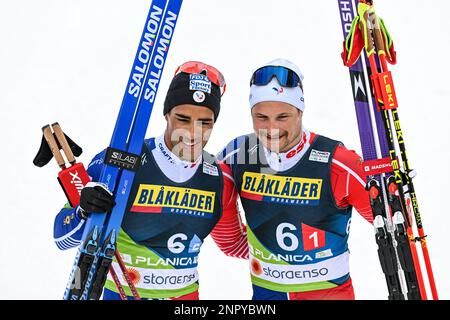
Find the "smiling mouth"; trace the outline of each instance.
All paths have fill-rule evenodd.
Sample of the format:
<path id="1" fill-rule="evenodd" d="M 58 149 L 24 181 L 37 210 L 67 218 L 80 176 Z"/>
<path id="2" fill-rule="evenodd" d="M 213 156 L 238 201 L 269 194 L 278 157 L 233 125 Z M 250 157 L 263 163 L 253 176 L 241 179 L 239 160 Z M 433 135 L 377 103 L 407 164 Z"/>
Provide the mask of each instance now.
<path id="1" fill-rule="evenodd" d="M 199 144 L 201 142 L 197 141 L 199 142 L 188 142 L 190 143 L 183 141 L 181 141 L 182 144 L 190 148 L 192 148 Z"/>
<path id="2" fill-rule="evenodd" d="M 271 136 L 266 136 L 265 139 L 266 137 L 267 141 L 277 141 L 281 140 L 284 136 L 275 136 L 277 137 Z"/>

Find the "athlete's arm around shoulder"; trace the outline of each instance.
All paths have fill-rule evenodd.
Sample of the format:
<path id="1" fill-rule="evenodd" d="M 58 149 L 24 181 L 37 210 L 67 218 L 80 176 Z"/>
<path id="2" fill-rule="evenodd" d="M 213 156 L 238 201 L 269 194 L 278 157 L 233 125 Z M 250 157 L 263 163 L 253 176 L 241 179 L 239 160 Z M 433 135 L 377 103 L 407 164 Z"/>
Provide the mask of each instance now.
<path id="1" fill-rule="evenodd" d="M 241 148 L 245 146 L 245 143 L 249 135 L 243 135 L 238 137 L 231 140 L 216 156 L 219 161 L 221 161 L 230 168 L 233 173 L 236 165 L 237 165 L 238 161 L 238 154 Z"/>
<path id="2" fill-rule="evenodd" d="M 248 247 L 246 230 L 246 226 L 243 224 L 239 213 L 237 200 L 238 196 L 234 180 L 232 166 L 233 164 L 232 159 L 233 155 L 237 153 L 236 150 L 237 143 L 239 138 L 232 141 L 229 145 L 232 153 L 228 158 L 229 162 L 221 161 L 220 160 L 227 156 L 227 146 L 218 156 L 219 160 L 219 164 L 223 174 L 224 184 L 222 204 L 222 216 L 221 218 L 211 233 L 211 236 L 218 246 L 226 255 L 241 258 L 248 259 Z"/>

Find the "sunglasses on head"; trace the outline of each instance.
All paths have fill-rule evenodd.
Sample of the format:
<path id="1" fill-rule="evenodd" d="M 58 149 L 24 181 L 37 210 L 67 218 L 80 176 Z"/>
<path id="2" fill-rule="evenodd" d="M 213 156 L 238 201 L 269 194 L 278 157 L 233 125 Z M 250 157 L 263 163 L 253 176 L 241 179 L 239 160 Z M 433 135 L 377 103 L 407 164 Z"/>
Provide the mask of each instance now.
<path id="1" fill-rule="evenodd" d="M 301 79 L 299 75 L 290 69 L 282 66 L 264 66 L 264 67 L 257 69 L 253 74 L 250 82 L 250 86 L 253 85 L 261 86 L 266 85 L 275 77 L 276 77 L 280 85 L 284 87 L 295 87 L 299 86 L 303 92 L 303 87 Z"/>
<path id="2" fill-rule="evenodd" d="M 192 74 L 203 74 L 207 76 L 209 80 L 215 84 L 220 87 L 222 96 L 226 90 L 226 83 L 223 74 L 219 70 L 214 67 L 201 62 L 195 61 L 190 61 L 186 62 L 179 66 L 175 72 L 175 75 L 181 72 Z"/>

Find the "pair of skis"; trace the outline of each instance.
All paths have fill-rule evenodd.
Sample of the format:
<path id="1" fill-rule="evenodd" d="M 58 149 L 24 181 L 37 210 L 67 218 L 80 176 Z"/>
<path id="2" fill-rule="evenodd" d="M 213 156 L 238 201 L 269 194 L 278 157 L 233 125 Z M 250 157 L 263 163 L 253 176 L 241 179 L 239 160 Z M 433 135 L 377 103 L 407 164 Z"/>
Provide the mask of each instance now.
<path id="1" fill-rule="evenodd" d="M 63 132 L 58 122 L 51 125 L 47 125 L 42 128 L 43 133 L 43 137 L 40 149 L 33 162 L 37 167 L 43 167 L 54 157 L 61 170 L 58 174 L 58 180 L 68 200 L 71 207 L 76 207 L 79 203 L 82 188 L 91 180 L 83 164 L 76 162 L 75 156 L 80 156 L 83 150 Z M 115 256 L 121 270 L 124 278 L 132 293 L 134 299 L 138 300 L 140 297 L 133 283 L 130 278 L 128 271 L 117 249 L 116 248 Z M 111 266 L 109 271 L 118 290 L 122 300 L 127 300 L 127 296 L 118 276 L 115 271 Z M 65 158 L 70 165 L 67 165 Z"/>
<path id="2" fill-rule="evenodd" d="M 344 51 L 342 55 L 345 65 L 349 67 L 364 161 L 364 166 L 367 176 L 367 183 L 374 219 L 375 234 L 381 266 L 386 278 L 390 300 L 423 300 L 427 299 L 427 293 L 415 242 L 420 242 L 428 277 L 428 282 L 433 299 L 437 300 L 438 296 L 416 196 L 412 180 L 416 173 L 409 166 L 404 139 L 397 110 L 398 106 L 392 75 L 388 68 L 387 63 L 395 64 L 396 56 L 392 39 L 386 28 L 382 19 L 377 16 L 371 0 L 338 0 L 344 37 Z M 419 237 L 414 236 L 414 219 Z"/>
<path id="3" fill-rule="evenodd" d="M 167 56 L 183 0 L 153 0 L 146 21 L 120 110 L 110 144 L 107 150 L 99 182 L 107 186 L 115 196 L 116 205 L 111 213 L 93 213 L 87 219 L 81 243 L 78 249 L 64 296 L 65 300 L 92 300 L 100 298 L 108 274 L 108 270 L 112 269 L 112 275 L 117 285 L 119 280 L 111 265 L 117 251 L 116 242 L 135 174 L 140 164 L 140 154 Z M 119 288 L 122 299 L 126 293 Z M 120 265 L 120 255 L 116 255 L 117 259 Z M 137 291 L 131 294 L 136 297 Z"/>

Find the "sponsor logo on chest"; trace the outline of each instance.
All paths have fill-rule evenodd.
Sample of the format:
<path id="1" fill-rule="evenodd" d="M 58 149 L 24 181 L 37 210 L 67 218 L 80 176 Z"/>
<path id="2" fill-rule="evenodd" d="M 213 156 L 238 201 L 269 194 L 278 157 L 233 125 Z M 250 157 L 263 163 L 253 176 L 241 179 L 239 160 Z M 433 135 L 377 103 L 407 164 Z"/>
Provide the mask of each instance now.
<path id="1" fill-rule="evenodd" d="M 321 191 L 323 182 L 322 179 L 316 179 L 273 175 L 267 174 L 263 174 L 252 172 L 244 172 L 243 181 L 241 188 L 241 197 L 256 201 L 282 204 L 286 205 L 309 206 L 316 206 L 320 204 Z"/>
<path id="2" fill-rule="evenodd" d="M 130 211 L 138 213 L 167 214 L 177 214 L 203 218 L 211 218 L 213 214 L 215 199 L 215 192 L 211 192 L 197 189 L 176 187 L 159 185 L 155 185 L 141 184 L 138 189 L 136 196 Z"/>

